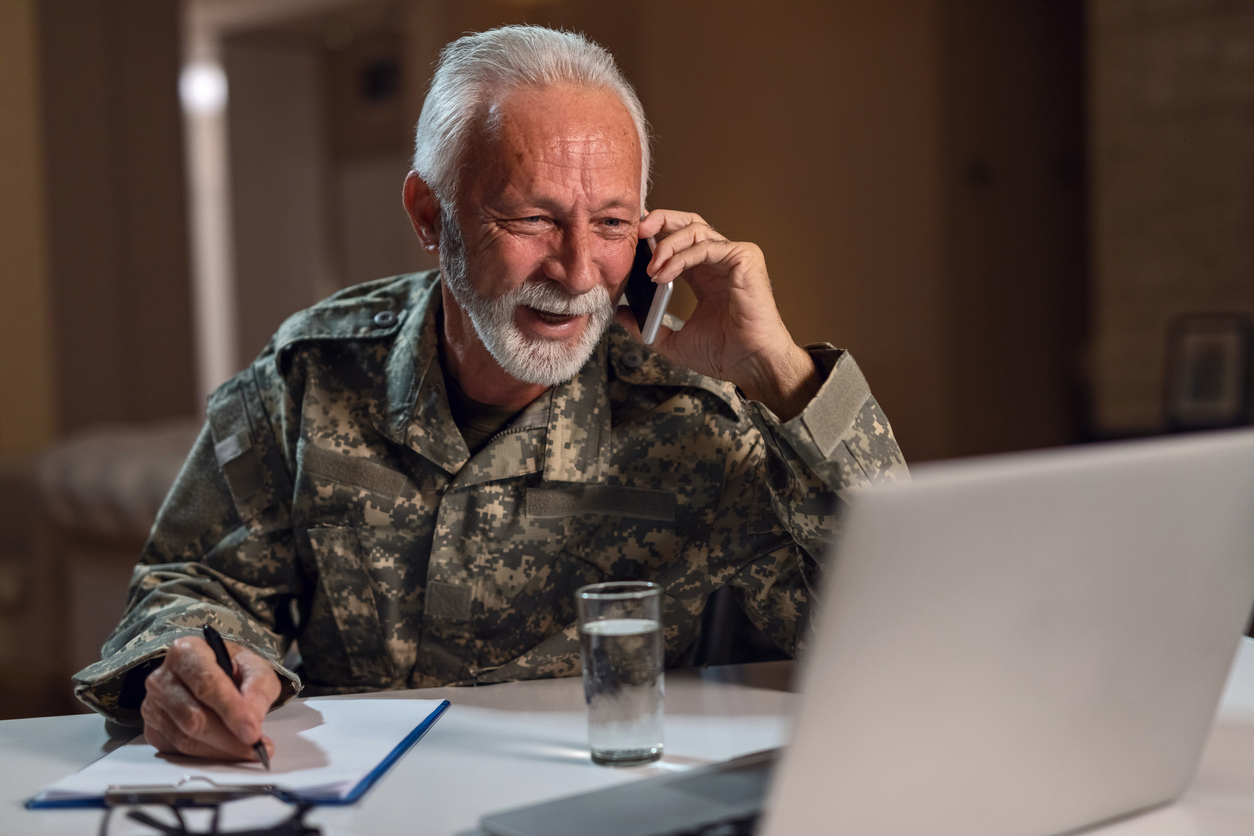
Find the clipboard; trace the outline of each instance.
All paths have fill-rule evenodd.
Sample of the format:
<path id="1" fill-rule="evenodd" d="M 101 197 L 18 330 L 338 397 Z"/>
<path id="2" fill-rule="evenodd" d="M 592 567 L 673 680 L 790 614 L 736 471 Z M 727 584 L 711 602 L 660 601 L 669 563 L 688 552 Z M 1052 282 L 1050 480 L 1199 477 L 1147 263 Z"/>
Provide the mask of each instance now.
<path id="1" fill-rule="evenodd" d="M 252 795 L 271 795 L 297 805 L 347 805 L 355 803 L 411 748 L 425 735 L 451 704 L 446 700 L 366 699 L 325 697 L 294 701 L 268 715 L 264 727 L 276 744 L 271 773 L 255 763 L 224 764 L 178 756 L 163 756 L 139 737 L 48 787 L 26 802 L 27 809 L 102 808 L 124 804 L 157 803 L 178 806 L 206 806 Z"/>

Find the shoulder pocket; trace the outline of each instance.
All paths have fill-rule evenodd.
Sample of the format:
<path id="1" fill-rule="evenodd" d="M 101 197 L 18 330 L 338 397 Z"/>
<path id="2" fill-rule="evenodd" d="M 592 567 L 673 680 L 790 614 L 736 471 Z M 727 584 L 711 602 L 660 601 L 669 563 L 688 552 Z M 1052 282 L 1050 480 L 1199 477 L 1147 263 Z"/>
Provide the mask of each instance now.
<path id="1" fill-rule="evenodd" d="M 228 485 L 239 516 L 243 520 L 252 520 L 272 506 L 286 507 L 291 495 L 291 482 L 282 453 L 270 427 L 264 407 L 254 385 L 250 385 L 248 370 L 215 391 L 208 401 L 207 418 L 213 436 L 215 456 Z"/>

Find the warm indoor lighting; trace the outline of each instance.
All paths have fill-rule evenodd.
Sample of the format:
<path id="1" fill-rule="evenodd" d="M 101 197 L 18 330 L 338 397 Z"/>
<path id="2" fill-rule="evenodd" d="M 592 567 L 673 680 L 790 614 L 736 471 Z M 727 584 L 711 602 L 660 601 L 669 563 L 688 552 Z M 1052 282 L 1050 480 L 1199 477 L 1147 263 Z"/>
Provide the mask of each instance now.
<path id="1" fill-rule="evenodd" d="M 207 62 L 197 62 L 187 66 L 182 70 L 179 81 L 180 98 L 184 109 L 190 113 L 201 114 L 210 114 L 220 112 L 224 107 L 227 100 L 228 91 L 226 75 L 218 64 Z"/>

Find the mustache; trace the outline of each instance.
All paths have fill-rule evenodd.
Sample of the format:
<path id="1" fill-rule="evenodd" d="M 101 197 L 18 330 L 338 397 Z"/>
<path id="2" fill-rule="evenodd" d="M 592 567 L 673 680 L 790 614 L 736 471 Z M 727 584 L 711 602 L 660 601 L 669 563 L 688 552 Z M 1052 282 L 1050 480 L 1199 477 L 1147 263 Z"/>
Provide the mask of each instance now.
<path id="1" fill-rule="evenodd" d="M 548 314 L 568 316 L 594 314 L 611 307 L 612 303 L 609 292 L 605 287 L 598 285 L 581 294 L 571 294 L 556 282 L 545 280 L 534 280 L 525 282 L 507 294 L 510 307 L 523 305 Z"/>

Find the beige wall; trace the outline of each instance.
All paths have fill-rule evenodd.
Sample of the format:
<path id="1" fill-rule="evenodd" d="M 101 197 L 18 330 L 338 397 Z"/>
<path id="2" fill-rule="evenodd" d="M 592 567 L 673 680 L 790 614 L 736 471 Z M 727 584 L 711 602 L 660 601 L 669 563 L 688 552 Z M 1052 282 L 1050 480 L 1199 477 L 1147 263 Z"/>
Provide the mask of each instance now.
<path id="1" fill-rule="evenodd" d="M 1083 356 L 1088 325 L 1087 196 L 1084 177 L 1083 9 L 1081 0 L 946 0 L 941 4 L 942 240 L 946 315 L 949 323 L 953 454 L 966 455 L 1074 443 L 1086 435 Z"/>
<path id="2" fill-rule="evenodd" d="M 150 420 L 195 414 L 197 405 L 192 333 L 190 270 L 182 127 L 177 88 L 181 47 L 180 5 L 166 0 L 40 0 L 38 7 L 53 315 L 60 425 L 66 432 L 103 423 Z"/>
<path id="3" fill-rule="evenodd" d="M 242 368 L 257 355 L 287 316 L 338 289 L 330 277 L 329 254 L 325 246 L 329 231 L 326 201 L 327 178 L 326 119 L 321 54 L 301 41 L 244 37 L 226 39 L 222 58 L 231 85 L 227 114 L 230 157 L 237 341 L 236 368 Z"/>
<path id="4" fill-rule="evenodd" d="M 829 341 L 851 350 L 862 365 L 911 459 L 947 456 L 953 450 L 949 357 L 935 347 L 947 342 L 947 323 L 941 279 L 937 0 L 888 0 L 872 3 L 754 2 L 750 0 L 652 0 L 613 6 L 576 0 L 534 5 L 482 1 L 443 5 L 425 0 L 427 29 L 416 23 L 414 31 L 441 43 L 461 32 L 521 21 L 581 30 L 611 50 L 639 92 L 656 136 L 654 183 L 649 205 L 695 211 L 732 238 L 754 241 L 765 250 L 782 315 L 800 342 Z M 680 315 L 691 309 L 691 297 L 678 295 L 673 308 Z"/>
<path id="5" fill-rule="evenodd" d="M 1211 0 L 1093 0 L 1090 4 L 1091 142 L 1094 200 L 1092 231 L 1094 264 L 1093 309 L 1094 313 L 1093 390 L 1097 428 L 1113 435 L 1161 430 L 1168 330 L 1173 317 L 1186 313 L 1239 312 L 1254 316 L 1254 3 Z"/>
<path id="6" fill-rule="evenodd" d="M 334 118 L 328 171 L 308 173 L 326 179 L 332 272 L 340 284 L 378 272 L 427 266 L 414 248 L 388 177 L 401 163 L 438 49 L 463 32 L 523 21 L 580 30 L 610 49 L 639 91 L 656 135 L 652 205 L 696 211 L 729 236 L 764 247 L 782 314 L 799 342 L 828 341 L 850 349 L 863 366 L 911 461 L 1066 443 L 1082 437 L 1081 351 L 1087 322 L 1081 0 L 884 0 L 875 3 L 730 0 L 640 0 L 612 6 L 587 0 L 526 3 L 495 0 L 410 0 L 393 4 L 365 4 L 287 24 L 285 31 L 321 51 L 351 29 L 353 46 L 325 57 L 333 113 L 337 86 L 351 88 L 351 52 L 399 30 L 405 59 L 404 118 L 396 119 L 396 142 L 345 143 L 351 108 Z M 271 274 L 270 286 L 248 291 L 275 294 L 266 327 L 255 329 L 252 351 L 283 316 L 308 302 L 307 289 L 284 296 Z M 301 142 L 280 130 L 271 153 L 295 155 Z M 281 242 L 237 218 L 237 230 L 251 229 L 267 252 Z M 685 316 L 694 301 L 681 289 L 672 310 Z M 273 122 L 284 108 L 264 105 L 251 110 Z M 264 213 L 280 223 L 275 206 Z"/>
<path id="7" fill-rule="evenodd" d="M 0 0 L 0 129 L 0 301 L 0 420 L 0 454 L 31 451 L 51 440 L 57 429 L 54 390 L 45 204 L 36 15 L 37 0 Z"/>
<path id="8" fill-rule="evenodd" d="M 831 341 L 857 356 L 911 460 L 1069 443 L 1081 437 L 1081 350 L 1087 318 L 1083 169 L 1081 25 L 1079 0 L 1008 3 L 998 0 L 884 0 L 880 2 L 754 2 L 750 0 L 642 0 L 625 8 L 575 0 L 544 4 L 460 3 L 454 12 L 426 0 L 427 19 L 446 35 L 521 20 L 582 30 L 612 50 L 639 91 L 656 135 L 654 185 L 650 204 L 696 211 L 726 234 L 764 247 L 783 318 L 799 342 Z M 995 181 L 972 185 L 971 166 L 995 170 Z M 693 303 L 689 296 L 674 306 L 681 315 Z"/>
<path id="9" fill-rule="evenodd" d="M 708 1 L 682 4 L 648 2 L 642 30 L 647 46 L 641 92 L 658 138 L 653 204 L 696 211 L 731 238 L 754 241 L 764 249 L 782 315 L 798 342 L 828 341 L 853 351 L 892 422 L 908 458 L 947 456 L 952 447 L 949 356 L 936 348 L 948 340 L 940 264 L 938 72 L 935 1 L 895 0 L 872 3 L 765 3 Z"/>

